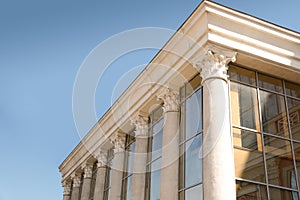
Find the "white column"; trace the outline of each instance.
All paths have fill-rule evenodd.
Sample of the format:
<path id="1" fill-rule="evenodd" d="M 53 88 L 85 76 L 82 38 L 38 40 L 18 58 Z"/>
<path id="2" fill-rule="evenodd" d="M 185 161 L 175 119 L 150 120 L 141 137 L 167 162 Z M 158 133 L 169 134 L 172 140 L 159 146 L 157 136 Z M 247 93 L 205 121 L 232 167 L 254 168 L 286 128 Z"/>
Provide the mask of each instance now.
<path id="1" fill-rule="evenodd" d="M 96 157 L 98 161 L 97 166 L 97 171 L 95 187 L 94 196 L 93 200 L 104 200 L 103 198 L 104 193 L 105 179 L 107 167 L 106 165 L 107 161 L 107 154 L 101 151 L 97 154 L 96 153 Z"/>
<path id="2" fill-rule="evenodd" d="M 133 200 L 139 200 L 144 199 L 145 193 L 145 181 L 147 156 L 148 130 L 148 118 L 139 114 L 132 120 L 132 124 L 134 124 L 136 128 L 135 132 L 135 136 L 136 140 L 135 143 L 134 162 L 132 179 L 132 183 L 130 195 L 130 199 Z"/>
<path id="3" fill-rule="evenodd" d="M 204 58 L 202 60 L 193 66 L 201 72 L 203 91 L 203 168 L 203 179 L 204 199 L 215 200 L 221 200 L 225 199 L 232 200 L 236 199 L 235 185 L 234 162 L 233 146 L 232 142 L 230 117 L 229 96 L 229 88 L 227 80 L 227 71 L 228 67 L 227 64 L 231 61 L 235 61 L 235 54 L 228 56 L 216 53 L 212 51 L 208 51 Z"/>
<path id="4" fill-rule="evenodd" d="M 111 169 L 112 171 L 110 195 L 109 200 L 120 200 L 121 198 L 122 184 L 123 171 L 124 163 L 124 158 L 125 138 L 125 134 L 119 133 L 116 137 L 112 139 L 112 143 L 114 144 L 114 157 L 112 167 Z"/>
<path id="5" fill-rule="evenodd" d="M 71 182 L 67 181 L 64 181 L 63 184 L 64 191 L 63 194 L 63 200 L 70 200 L 71 198 Z"/>
<path id="6" fill-rule="evenodd" d="M 91 163 L 84 163 L 84 166 L 83 164 L 82 168 L 84 171 L 84 175 L 82 189 L 81 196 L 81 200 L 89 200 L 90 196 L 91 187 L 92 177 L 93 164 Z"/>
<path id="7" fill-rule="evenodd" d="M 79 200 L 80 198 L 80 193 L 81 179 L 81 175 L 76 173 L 73 173 L 71 177 L 73 181 L 73 185 L 72 189 L 71 200 Z"/>
<path id="8" fill-rule="evenodd" d="M 158 94 L 158 99 L 163 100 L 164 104 L 163 106 L 164 114 L 163 141 L 162 142 L 162 159 L 161 176 L 160 199 L 165 200 L 178 200 L 178 170 L 179 148 L 179 102 L 178 93 L 174 92 L 169 89 L 163 89 L 159 95 Z"/>

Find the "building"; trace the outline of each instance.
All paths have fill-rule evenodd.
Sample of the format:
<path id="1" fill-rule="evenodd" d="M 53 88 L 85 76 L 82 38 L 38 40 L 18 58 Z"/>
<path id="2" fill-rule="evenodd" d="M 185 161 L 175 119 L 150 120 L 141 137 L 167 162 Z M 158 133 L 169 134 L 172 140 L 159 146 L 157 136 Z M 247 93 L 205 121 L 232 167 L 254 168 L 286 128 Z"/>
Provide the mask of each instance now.
<path id="1" fill-rule="evenodd" d="M 64 200 L 117 200 L 121 199 L 140 200 L 144 199 L 149 200 L 222 200 L 226 199 L 251 200 L 298 200 L 300 188 L 300 34 L 209 1 L 203 1 L 118 100 L 89 132 L 59 167 L 61 173 L 64 190 Z"/>

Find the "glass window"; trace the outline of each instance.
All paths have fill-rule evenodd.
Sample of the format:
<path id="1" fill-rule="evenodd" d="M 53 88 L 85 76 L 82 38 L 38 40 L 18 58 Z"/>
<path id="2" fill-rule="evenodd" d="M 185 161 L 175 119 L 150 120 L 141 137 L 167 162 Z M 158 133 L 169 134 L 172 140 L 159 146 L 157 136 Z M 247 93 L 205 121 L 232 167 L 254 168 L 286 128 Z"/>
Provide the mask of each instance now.
<path id="1" fill-rule="evenodd" d="M 259 130 L 259 119 L 257 97 L 257 93 L 255 88 L 232 82 L 230 87 L 231 89 L 231 102 L 232 116 L 232 120 L 234 125 L 240 126 L 252 129 Z"/>
<path id="2" fill-rule="evenodd" d="M 267 200 L 267 191 L 266 186 L 242 181 L 236 181 L 236 199 L 239 200 Z M 275 200 L 277 198 L 273 199 Z"/>
<path id="3" fill-rule="evenodd" d="M 270 197 L 271 200 L 298 200 L 298 197 L 297 192 L 293 192 L 288 190 L 279 189 L 279 188 L 270 187 L 269 189 Z"/>
<path id="4" fill-rule="evenodd" d="M 128 134 L 126 138 L 125 155 L 125 161 L 123 177 L 122 182 L 122 199 L 125 200 L 127 199 L 128 200 L 130 199 L 130 192 L 132 180 L 133 168 L 134 161 L 135 143 L 135 139 L 132 135 L 134 134 Z"/>
<path id="5" fill-rule="evenodd" d="M 295 190 L 296 188 L 290 183 L 295 181 L 297 180 L 290 180 L 291 178 L 291 173 L 294 173 L 294 168 L 291 150 L 291 146 L 290 141 L 270 136 L 265 135 L 264 138 L 265 143 L 266 161 L 269 183 L 275 185 L 277 185 L 290 188 L 294 187 Z"/>
<path id="6" fill-rule="evenodd" d="M 193 93 L 193 95 L 192 95 L 186 99 L 186 111 L 185 124 L 186 130 L 185 135 L 186 139 L 190 138 L 192 136 L 196 133 L 200 132 L 202 129 L 202 115 L 201 110 L 202 100 L 200 97 L 200 90 L 196 91 L 198 92 Z"/>
<path id="7" fill-rule="evenodd" d="M 261 134 L 235 128 L 233 131 L 234 150 L 235 164 L 235 171 L 236 177 L 259 182 L 265 182 L 265 175 L 264 162 L 262 148 L 262 141 Z"/>
<path id="8" fill-rule="evenodd" d="M 148 171 L 147 178 L 148 181 L 146 185 L 146 189 L 147 199 L 152 200 L 156 200 L 160 199 L 160 176 L 161 160 L 161 156 L 162 142 L 163 132 L 164 118 L 162 117 L 163 113 L 161 107 L 160 107 L 152 112 L 150 116 L 151 121 L 150 128 L 151 132 L 151 136 L 149 139 L 149 154 L 147 168 Z"/>
<path id="9" fill-rule="evenodd" d="M 109 149 L 111 150 L 108 150 L 107 157 L 107 167 L 105 179 L 104 190 L 104 200 L 109 200 L 110 198 L 110 194 L 111 182 L 112 172 L 111 168 L 113 161 L 114 158 L 113 153 L 113 149 Z"/>
<path id="10" fill-rule="evenodd" d="M 259 87 L 281 93 L 283 92 L 282 81 L 283 80 L 278 79 L 268 76 L 260 74 L 258 76 L 258 81 Z"/>
<path id="11" fill-rule="evenodd" d="M 183 195 L 185 196 L 183 197 L 182 198 L 190 200 L 203 200 L 203 187 L 201 183 L 200 185 L 198 185 L 194 187 L 188 189 L 183 192 L 180 192 L 183 194 L 179 194 L 182 196 Z"/>
<path id="12" fill-rule="evenodd" d="M 286 81 L 285 84 L 286 91 L 286 95 L 287 95 L 295 97 L 300 98 L 300 85 L 299 85 L 289 82 Z"/>
<path id="13" fill-rule="evenodd" d="M 189 187 L 198 183 L 202 182 L 202 156 L 201 152 L 202 140 L 202 135 L 199 135 L 185 143 L 185 187 Z"/>
<path id="14" fill-rule="evenodd" d="M 185 85 L 186 91 L 181 88 L 181 118 L 180 133 L 180 157 L 179 178 L 180 182 L 179 185 L 180 189 L 179 192 L 179 196 L 180 200 L 196 200 L 203 199 L 202 180 L 202 113 L 202 88 L 199 87 L 201 81 L 200 76 L 197 76 Z"/>
<path id="15" fill-rule="evenodd" d="M 233 80 L 244 83 L 252 85 L 256 86 L 255 73 L 254 71 L 247 70 L 243 68 L 238 67 L 233 65 L 230 66 L 229 75 L 230 79 Z"/>
<path id="16" fill-rule="evenodd" d="M 289 116 L 289 120 L 292 136 L 293 139 L 298 140 L 300 141 L 300 100 L 296 100 L 291 98 L 287 98 L 288 110 Z"/>
<path id="17" fill-rule="evenodd" d="M 284 97 L 280 95 L 278 95 L 274 93 L 264 91 L 260 91 L 260 101 L 261 105 L 262 121 L 262 127 L 264 132 L 273 134 L 278 135 L 284 137 L 289 137 L 286 114 L 285 104 Z"/>

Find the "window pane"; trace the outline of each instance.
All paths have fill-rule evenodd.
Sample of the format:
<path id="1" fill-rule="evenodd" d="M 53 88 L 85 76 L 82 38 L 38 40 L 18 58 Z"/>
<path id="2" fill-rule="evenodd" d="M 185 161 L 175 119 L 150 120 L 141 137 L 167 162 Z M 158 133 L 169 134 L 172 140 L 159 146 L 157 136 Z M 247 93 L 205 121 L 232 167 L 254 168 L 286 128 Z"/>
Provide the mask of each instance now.
<path id="1" fill-rule="evenodd" d="M 291 150 L 290 141 L 277 138 L 271 136 L 267 136 L 265 135 L 264 137 L 265 149 L 267 169 L 269 182 L 270 184 L 293 188 L 295 189 L 295 186 L 290 183 L 295 182 L 297 182 L 295 180 L 291 180 L 291 174 L 294 173 L 294 168 Z"/>
<path id="2" fill-rule="evenodd" d="M 157 171 L 153 171 L 151 174 L 150 181 L 151 179 L 150 188 L 150 200 L 159 200 L 160 198 L 160 170 L 155 170 Z"/>
<path id="3" fill-rule="evenodd" d="M 300 85 L 294 84 L 295 83 L 285 82 L 286 92 L 287 95 L 300 98 Z"/>
<path id="4" fill-rule="evenodd" d="M 128 164 L 127 162 L 127 167 L 126 172 L 131 173 L 133 172 L 133 168 L 134 156 L 135 146 L 135 142 L 132 142 L 128 148 L 127 148 L 125 153 L 126 153 L 127 160 Z"/>
<path id="5" fill-rule="evenodd" d="M 248 70 L 246 70 L 246 69 L 231 65 L 229 69 L 229 76 L 230 80 L 233 80 L 242 82 L 247 84 L 256 85 L 255 76 L 255 72 Z"/>
<path id="6" fill-rule="evenodd" d="M 282 81 L 278 79 L 264 75 L 260 74 L 258 76 L 259 87 L 274 91 L 282 93 L 283 92 Z"/>
<path id="7" fill-rule="evenodd" d="M 297 193 L 290 191 L 276 188 L 272 187 L 269 188 L 270 195 L 270 199 L 273 200 L 298 200 L 298 198 Z"/>
<path id="8" fill-rule="evenodd" d="M 202 181 L 202 155 L 200 150 L 202 143 L 202 135 L 199 135 L 185 143 L 185 153 L 185 187 L 188 187 L 197 183 L 203 182 Z"/>
<path id="9" fill-rule="evenodd" d="M 260 91 L 260 95 L 262 119 L 263 131 L 269 133 L 282 136 L 285 137 L 289 137 L 287 122 L 286 114 L 284 97 L 283 96 L 268 92 L 262 91 Z"/>
<path id="10" fill-rule="evenodd" d="M 126 200 L 130 200 L 130 194 L 132 182 L 132 176 L 131 176 L 127 178 L 128 179 L 124 181 L 127 181 L 126 193 L 125 197 L 126 195 Z"/>
<path id="11" fill-rule="evenodd" d="M 300 102 L 299 100 L 295 100 L 290 98 L 287 98 L 287 100 L 289 115 L 290 125 L 293 139 L 300 140 Z"/>
<path id="12" fill-rule="evenodd" d="M 202 130 L 202 99 L 200 98 L 201 92 L 200 90 L 199 90 L 186 100 L 186 121 L 185 119 L 186 125 L 186 133 L 185 137 L 188 138 L 200 131 Z"/>
<path id="13" fill-rule="evenodd" d="M 234 152 L 235 162 L 235 171 L 236 177 L 256 181 L 261 182 L 265 182 L 264 160 L 262 150 L 262 141 L 261 134 L 238 129 L 233 129 Z"/>
<path id="14" fill-rule="evenodd" d="M 294 142 L 293 144 L 295 156 L 296 164 L 298 175 L 298 180 L 300 183 L 300 143 L 298 143 Z"/>
<path id="15" fill-rule="evenodd" d="M 259 130 L 258 104 L 257 103 L 257 93 L 255 88 L 253 88 L 236 83 L 231 83 L 231 102 L 232 116 L 233 124 L 235 125 L 249 128 Z"/>
<path id="16" fill-rule="evenodd" d="M 154 160 L 161 156 L 162 141 L 163 127 L 164 120 L 162 118 L 160 121 L 156 123 L 153 127 L 153 131 L 152 146 L 152 160 Z"/>
<path id="17" fill-rule="evenodd" d="M 255 184 L 250 183 L 241 181 L 236 181 L 236 192 L 237 200 L 267 200 L 267 193 L 266 186 Z"/>
<path id="18" fill-rule="evenodd" d="M 195 76 L 191 81 L 189 81 L 186 85 L 186 96 L 188 96 L 194 92 L 196 88 L 197 89 L 200 85 L 201 81 L 200 75 Z"/>
<path id="19" fill-rule="evenodd" d="M 202 184 L 201 184 L 199 185 L 198 185 L 185 191 L 185 200 L 203 200 L 203 193 Z"/>

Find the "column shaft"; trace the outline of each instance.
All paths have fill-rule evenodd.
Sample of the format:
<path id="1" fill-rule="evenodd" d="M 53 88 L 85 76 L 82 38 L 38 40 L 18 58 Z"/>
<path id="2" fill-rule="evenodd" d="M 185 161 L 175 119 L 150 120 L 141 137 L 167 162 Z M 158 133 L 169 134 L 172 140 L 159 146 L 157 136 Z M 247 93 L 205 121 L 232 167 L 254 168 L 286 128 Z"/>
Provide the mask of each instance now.
<path id="1" fill-rule="evenodd" d="M 164 112 L 164 125 L 163 130 L 162 153 L 161 180 L 160 189 L 160 199 L 165 200 L 178 200 L 178 177 L 179 141 L 179 106 L 178 104 L 179 100 L 177 92 L 175 92 L 167 88 L 168 89 L 163 89 L 157 99 L 162 99 L 164 102 L 163 108 Z"/>
<path id="2" fill-rule="evenodd" d="M 121 199 L 122 183 L 123 171 L 124 157 L 124 153 L 123 151 L 121 152 L 116 152 L 114 156 L 112 169 L 112 176 L 110 194 L 109 200 L 119 200 Z"/>
<path id="3" fill-rule="evenodd" d="M 146 137 L 136 137 L 136 142 L 134 159 L 134 163 L 132 179 L 132 183 L 130 197 L 131 200 L 139 200 L 144 199 L 145 193 L 145 182 L 147 155 L 147 143 L 148 141 Z"/>
<path id="4" fill-rule="evenodd" d="M 77 187 L 73 187 L 71 196 L 71 200 L 79 200 L 80 195 L 79 197 L 80 193 L 80 187 L 79 186 Z"/>
<path id="5" fill-rule="evenodd" d="M 225 198 L 229 200 L 236 200 L 235 183 L 233 146 L 232 142 L 229 99 L 229 89 L 227 79 L 228 62 L 234 62 L 236 54 L 232 52 L 226 52 L 227 55 L 214 52 L 214 51 L 209 50 L 200 63 L 195 66 L 197 68 L 201 71 L 203 90 L 203 183 L 204 199 L 217 200 L 222 200 Z"/>
<path id="6" fill-rule="evenodd" d="M 83 182 L 81 196 L 81 200 L 89 200 L 91 187 L 92 178 L 91 177 L 87 177 L 83 179 Z"/>
<path id="7" fill-rule="evenodd" d="M 106 171 L 106 167 L 104 166 L 100 166 L 102 167 L 98 167 L 97 172 L 96 181 L 95 185 L 94 198 L 93 200 L 103 200 L 104 189 L 105 181 Z"/>
<path id="8" fill-rule="evenodd" d="M 164 116 L 165 124 L 164 122 L 163 135 L 162 163 L 161 176 L 161 181 L 160 196 L 162 200 L 178 200 L 178 160 L 179 156 L 178 141 L 178 129 L 179 131 L 178 116 L 179 112 L 173 111 L 171 112 L 165 112 Z"/>

